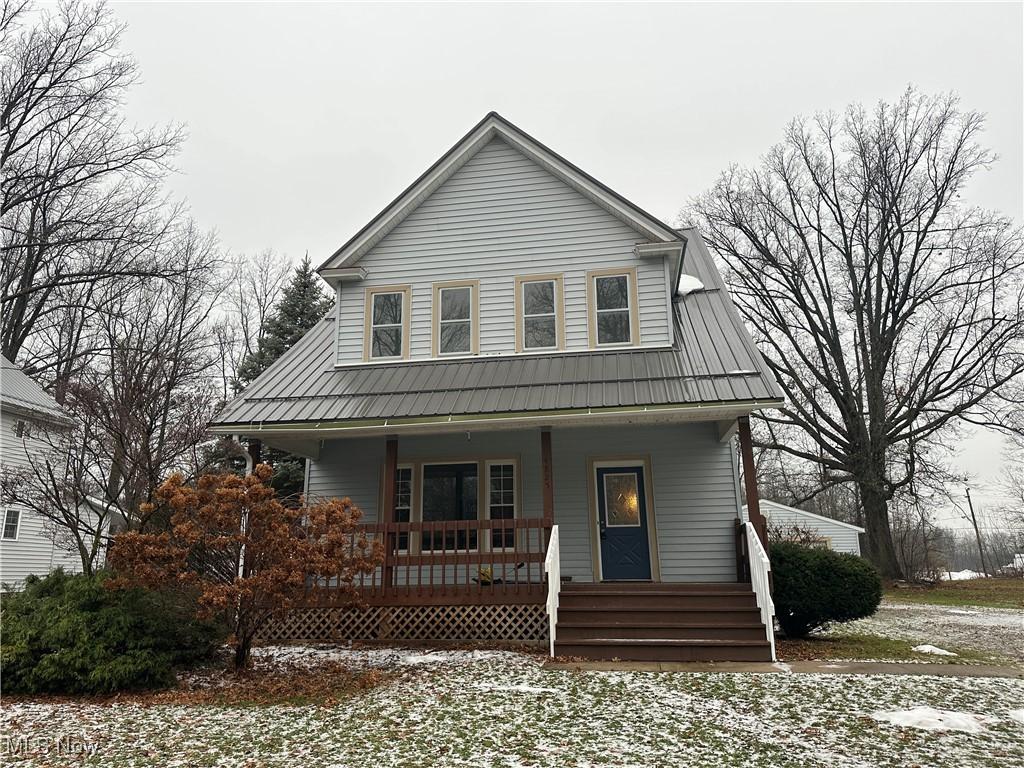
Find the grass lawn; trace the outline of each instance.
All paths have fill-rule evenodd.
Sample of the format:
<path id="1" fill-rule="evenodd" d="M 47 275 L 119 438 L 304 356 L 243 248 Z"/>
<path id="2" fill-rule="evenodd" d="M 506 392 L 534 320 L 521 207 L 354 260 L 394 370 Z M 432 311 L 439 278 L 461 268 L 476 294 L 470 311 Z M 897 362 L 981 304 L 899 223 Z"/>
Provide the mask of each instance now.
<path id="1" fill-rule="evenodd" d="M 1024 609 L 1024 579 L 1016 578 L 983 578 L 957 581 L 942 582 L 935 587 L 922 587 L 892 588 L 886 591 L 885 596 L 889 601 L 952 606 L 973 606 Z"/>
<path id="2" fill-rule="evenodd" d="M 971 649 L 944 644 L 942 649 L 958 654 L 954 656 L 933 655 L 912 651 L 913 647 L 920 645 L 919 641 L 894 638 L 859 632 L 840 634 L 813 635 L 803 639 L 778 638 L 777 643 L 777 655 L 781 661 L 808 660 L 867 660 L 913 662 L 931 662 L 951 664 L 981 664 L 1004 663 L 1003 659 Z"/>
<path id="3" fill-rule="evenodd" d="M 593 768 L 597 766 L 855 766 L 861 768 L 899 766 L 1004 766 L 1024 764 L 1024 681 L 1000 679 L 833 675 L 616 672 L 585 672 L 543 669 L 537 656 L 501 651 L 429 653 L 406 651 L 383 662 L 386 679 L 362 691 L 349 687 L 331 703 L 236 705 L 206 704 L 159 704 L 133 697 L 103 703 L 18 701 L 3 706 L 4 765 L 189 766 L 240 766 L 244 768 L 442 766 Z M 945 711 L 968 726 L 966 730 L 924 730 L 920 724 L 893 724 L 923 706 Z M 57 755 L 53 743 L 65 732 L 87 748 L 71 755 Z M 360 652 L 339 650 L 329 657 L 347 664 L 358 659 Z M 308 671 L 314 677 L 322 660 L 313 659 Z M 12 751 L 10 744 L 27 744 L 27 751 Z"/>

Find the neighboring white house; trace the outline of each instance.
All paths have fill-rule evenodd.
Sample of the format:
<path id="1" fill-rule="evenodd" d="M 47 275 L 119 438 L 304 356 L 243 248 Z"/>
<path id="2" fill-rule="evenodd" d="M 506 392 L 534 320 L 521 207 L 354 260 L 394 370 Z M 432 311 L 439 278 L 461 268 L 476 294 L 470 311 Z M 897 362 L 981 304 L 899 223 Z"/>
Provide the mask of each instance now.
<path id="1" fill-rule="evenodd" d="M 70 428 L 74 424 L 54 400 L 35 382 L 6 358 L 2 356 L 2 374 L 0 378 L 0 471 L 6 474 L 30 471 L 34 461 L 53 450 L 51 436 L 56 432 Z M 61 548 L 44 529 L 44 519 L 22 506 L 5 502 L 0 505 L 2 528 L 0 532 L 0 581 L 5 588 L 18 589 L 28 574 L 44 575 L 58 567 L 75 572 L 82 570 L 79 553 Z"/>
<path id="2" fill-rule="evenodd" d="M 864 528 L 807 511 L 768 500 L 759 501 L 761 511 L 767 520 L 769 526 L 782 529 L 796 527 L 802 530 L 816 532 L 831 550 L 861 555 L 859 535 L 865 532 Z M 744 519 L 746 516 L 746 507 L 744 507 Z"/>

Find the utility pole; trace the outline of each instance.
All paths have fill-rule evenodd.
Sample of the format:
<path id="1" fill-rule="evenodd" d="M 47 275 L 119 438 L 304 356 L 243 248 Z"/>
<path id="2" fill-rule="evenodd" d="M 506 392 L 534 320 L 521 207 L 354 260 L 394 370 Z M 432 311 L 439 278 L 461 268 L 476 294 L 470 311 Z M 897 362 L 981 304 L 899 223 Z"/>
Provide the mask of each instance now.
<path id="1" fill-rule="evenodd" d="M 990 575 L 986 564 L 982 541 L 971 498 L 969 487 L 965 486 L 965 490 L 972 523 L 976 536 L 983 573 L 987 577 Z"/>

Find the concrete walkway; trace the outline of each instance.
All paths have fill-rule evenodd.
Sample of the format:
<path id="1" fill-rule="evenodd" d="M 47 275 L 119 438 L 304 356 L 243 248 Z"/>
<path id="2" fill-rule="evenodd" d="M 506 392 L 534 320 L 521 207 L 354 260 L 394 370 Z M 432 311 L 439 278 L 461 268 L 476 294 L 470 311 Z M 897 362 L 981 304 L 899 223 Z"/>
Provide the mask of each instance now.
<path id="1" fill-rule="evenodd" d="M 631 671 L 717 673 L 819 674 L 894 675 L 961 677 L 988 677 L 1024 679 L 1024 668 L 984 665 L 928 663 L 872 662 L 823 661 L 763 662 L 661 662 L 593 661 L 566 662 L 547 660 L 543 666 L 547 669 L 585 671 Z"/>

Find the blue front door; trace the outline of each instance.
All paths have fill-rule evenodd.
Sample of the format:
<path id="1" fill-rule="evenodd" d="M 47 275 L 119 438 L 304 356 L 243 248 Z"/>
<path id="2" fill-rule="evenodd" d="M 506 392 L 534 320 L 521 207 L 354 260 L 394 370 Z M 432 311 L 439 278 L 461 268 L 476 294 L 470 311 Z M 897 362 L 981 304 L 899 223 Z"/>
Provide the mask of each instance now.
<path id="1" fill-rule="evenodd" d="M 643 466 L 624 466 L 620 467 L 599 467 L 596 471 L 599 534 L 603 580 L 651 580 L 651 564 L 648 533 L 648 518 L 645 500 L 644 475 Z"/>

